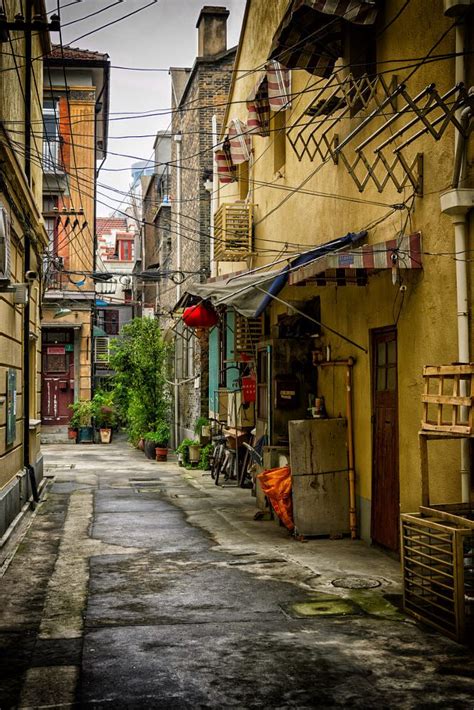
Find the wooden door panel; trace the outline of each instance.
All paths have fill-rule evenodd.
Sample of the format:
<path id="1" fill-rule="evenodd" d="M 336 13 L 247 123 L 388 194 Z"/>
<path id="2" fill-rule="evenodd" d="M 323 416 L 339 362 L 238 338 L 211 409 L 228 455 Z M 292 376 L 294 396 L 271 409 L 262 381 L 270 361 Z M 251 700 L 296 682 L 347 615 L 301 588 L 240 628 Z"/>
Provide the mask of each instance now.
<path id="1" fill-rule="evenodd" d="M 372 493 L 372 508 L 371 531 L 372 540 L 392 550 L 399 550 L 399 484 L 398 461 L 398 406 L 397 383 L 397 351 L 396 330 L 391 330 L 374 331 L 372 338 L 373 352 L 372 394 L 374 426 Z"/>
<path id="2" fill-rule="evenodd" d="M 44 348 L 42 382 L 42 404 L 41 411 L 43 424 L 62 425 L 67 424 L 71 416 L 69 406 L 74 400 L 74 353 L 66 350 L 64 346 L 59 345 Z"/>

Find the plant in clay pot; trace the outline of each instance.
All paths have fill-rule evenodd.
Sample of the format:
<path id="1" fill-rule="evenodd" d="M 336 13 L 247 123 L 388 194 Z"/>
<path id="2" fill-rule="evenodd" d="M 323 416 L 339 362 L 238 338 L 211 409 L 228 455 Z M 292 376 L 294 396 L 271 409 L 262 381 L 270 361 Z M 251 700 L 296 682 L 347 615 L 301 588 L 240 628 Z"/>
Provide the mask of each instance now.
<path id="1" fill-rule="evenodd" d="M 168 443 L 170 435 L 170 429 L 169 424 L 165 421 L 160 421 L 155 427 L 155 429 L 146 433 L 144 437 L 145 441 L 144 446 L 145 455 L 150 459 L 154 459 L 162 461 L 166 461 L 167 459 Z"/>
<path id="2" fill-rule="evenodd" d="M 117 415 L 113 400 L 113 394 L 108 392 L 97 391 L 92 400 L 93 408 L 93 413 L 95 425 L 99 430 L 101 443 L 106 444 L 111 442 L 113 428 L 117 422 Z"/>
<path id="3" fill-rule="evenodd" d="M 77 427 L 78 432 L 77 439 L 77 443 L 93 443 L 93 438 L 94 430 L 92 425 L 93 405 L 91 400 L 79 400 L 68 406 L 73 411 L 69 425 L 73 427 Z"/>

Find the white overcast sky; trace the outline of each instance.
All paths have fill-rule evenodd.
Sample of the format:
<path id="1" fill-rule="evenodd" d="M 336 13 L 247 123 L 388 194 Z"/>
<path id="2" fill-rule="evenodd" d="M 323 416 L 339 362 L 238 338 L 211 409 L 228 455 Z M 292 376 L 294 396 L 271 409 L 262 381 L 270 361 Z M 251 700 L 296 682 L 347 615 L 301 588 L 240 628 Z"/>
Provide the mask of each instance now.
<path id="1" fill-rule="evenodd" d="M 153 134 L 168 127 L 171 116 L 167 115 L 138 118 L 120 117 L 123 112 L 167 111 L 170 105 L 170 78 L 166 70 L 171 66 L 192 66 L 197 50 L 197 30 L 195 26 L 201 8 L 205 5 L 225 5 L 230 12 L 228 23 L 228 47 L 235 46 L 238 41 L 245 0 L 229 0 L 215 3 L 198 0 L 161 0 L 133 16 L 81 39 L 81 36 L 148 4 L 151 0 L 60 0 L 62 6 L 61 17 L 63 44 L 108 53 L 112 65 L 111 76 L 111 120 L 109 126 L 109 151 L 136 156 L 132 158 L 109 155 L 99 177 L 98 200 L 108 203 L 110 207 L 97 203 L 98 215 L 109 215 L 112 207 L 119 205 L 112 200 L 120 199 L 120 195 L 106 190 L 104 184 L 126 192 L 130 185 L 130 165 L 138 159 L 151 157 L 154 138 L 131 138 L 136 135 Z M 154 72 L 124 71 L 113 66 L 149 68 L 158 68 L 166 71 Z M 57 0 L 47 0 L 48 11 L 57 11 Z M 81 21 L 85 16 L 102 9 L 101 13 Z M 59 43 L 59 34 L 52 33 L 52 42 Z"/>

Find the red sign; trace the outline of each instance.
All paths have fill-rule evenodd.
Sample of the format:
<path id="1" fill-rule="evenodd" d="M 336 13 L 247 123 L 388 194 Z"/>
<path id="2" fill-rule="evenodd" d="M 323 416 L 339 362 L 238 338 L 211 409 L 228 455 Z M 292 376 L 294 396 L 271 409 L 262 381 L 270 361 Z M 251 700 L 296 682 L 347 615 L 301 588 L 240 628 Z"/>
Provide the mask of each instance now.
<path id="1" fill-rule="evenodd" d="M 64 355 L 65 353 L 65 346 L 63 345 L 61 346 L 48 346 L 47 349 L 47 354 L 50 355 Z"/>

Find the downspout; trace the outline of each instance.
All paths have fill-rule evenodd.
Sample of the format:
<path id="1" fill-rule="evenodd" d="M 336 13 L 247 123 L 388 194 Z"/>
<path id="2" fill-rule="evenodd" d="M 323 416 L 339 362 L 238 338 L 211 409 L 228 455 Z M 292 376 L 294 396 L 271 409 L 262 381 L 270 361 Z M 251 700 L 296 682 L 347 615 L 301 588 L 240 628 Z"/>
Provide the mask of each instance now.
<path id="1" fill-rule="evenodd" d="M 182 193 L 181 156 L 181 149 L 182 135 L 178 133 L 173 137 L 176 144 L 176 163 L 175 163 L 177 179 L 176 196 L 177 209 L 176 222 L 176 268 L 177 272 L 181 271 L 181 217 Z M 177 375 L 178 373 L 178 354 L 176 346 L 175 348 L 175 370 L 174 405 L 174 411 L 175 445 L 178 446 L 179 440 L 179 384 Z M 176 302 L 181 298 L 181 283 L 176 283 Z"/>
<path id="2" fill-rule="evenodd" d="M 214 219 L 214 215 L 216 210 L 218 190 L 218 179 L 217 168 L 214 149 L 218 142 L 217 117 L 214 113 L 212 117 L 212 143 L 213 147 L 212 156 L 213 161 L 212 184 L 212 191 L 210 197 L 210 272 L 212 277 L 216 276 L 216 267 L 214 259 L 215 251 Z"/>
<path id="3" fill-rule="evenodd" d="M 474 205 L 474 191 L 460 187 L 463 180 L 465 168 L 465 142 L 462 134 L 457 128 L 455 134 L 453 176 L 453 189 L 441 195 L 441 211 L 451 217 L 454 229 L 457 313 L 458 347 L 458 362 L 463 363 L 470 363 L 469 330 L 468 264 L 468 213 Z M 465 60 L 466 42 L 465 16 L 460 16 L 455 29 L 456 34 L 455 41 L 455 84 L 464 84 L 466 79 Z M 469 502 L 470 488 L 470 443 L 468 438 L 463 438 L 460 443 L 461 447 L 460 455 L 461 503 Z M 470 118 L 465 110 L 457 112 L 457 119 L 467 128 Z M 460 395 L 467 396 L 466 381 L 461 381 Z M 465 409 L 462 415 L 466 415 Z"/>
<path id="4" fill-rule="evenodd" d="M 181 272 L 181 213 L 182 187 L 181 154 L 181 147 L 182 137 L 181 133 L 177 133 L 174 137 L 177 152 L 176 155 L 176 169 L 177 177 L 176 200 L 178 208 L 176 218 L 176 270 Z M 181 295 L 181 283 L 176 283 L 176 300 L 178 301 Z"/>
<path id="5" fill-rule="evenodd" d="M 39 499 L 34 469 L 30 460 L 29 420 L 30 406 L 30 375 L 29 328 L 31 311 L 30 306 L 30 285 L 28 285 L 28 296 L 23 313 L 23 465 L 28 473 L 33 499 L 36 503 Z M 25 141 L 25 173 L 28 184 L 31 189 L 31 82 L 32 60 L 32 31 L 31 27 L 32 13 L 32 7 L 31 0 L 27 0 L 26 7 L 25 52 L 25 121 L 24 125 Z M 26 274 L 31 270 L 31 241 L 28 229 L 26 229 L 24 235 L 24 282 L 29 283 Z"/>

